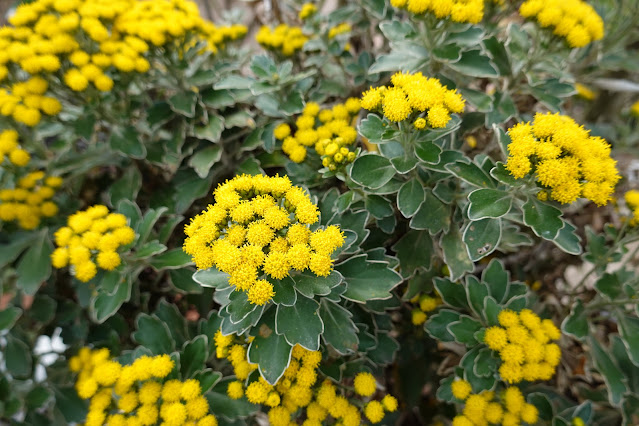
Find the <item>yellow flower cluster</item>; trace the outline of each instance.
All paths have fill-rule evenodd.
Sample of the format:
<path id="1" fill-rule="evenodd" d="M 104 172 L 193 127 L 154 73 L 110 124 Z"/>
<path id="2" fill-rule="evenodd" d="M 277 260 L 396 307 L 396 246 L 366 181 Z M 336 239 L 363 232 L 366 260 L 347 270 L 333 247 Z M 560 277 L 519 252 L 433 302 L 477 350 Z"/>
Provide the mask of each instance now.
<path id="1" fill-rule="evenodd" d="M 315 4 L 311 3 L 304 3 L 300 11 L 298 16 L 300 20 L 305 20 L 309 18 L 315 14 L 318 10 Z"/>
<path id="2" fill-rule="evenodd" d="M 550 341 L 560 339 L 560 330 L 548 319 L 541 320 L 535 313 L 527 308 L 518 313 L 508 310 L 501 311 L 498 316 L 498 320 L 501 326 L 495 326 L 485 329 L 484 341 L 489 348 L 498 352 L 502 362 L 499 371 L 502 380 L 510 384 L 523 381 L 548 380 L 553 376 L 561 358 L 561 348 L 556 344 Z"/>
<path id="3" fill-rule="evenodd" d="M 202 394 L 200 382 L 194 379 L 184 381 L 176 380 L 164 380 L 174 370 L 174 362 L 169 355 L 161 355 L 153 357 L 142 356 L 129 365 L 123 365 L 111 358 L 107 348 L 92 350 L 86 347 L 68 361 L 70 370 L 79 374 L 75 386 L 78 396 L 83 399 L 90 399 L 89 411 L 84 426 L 101 426 L 107 424 L 111 426 L 154 425 L 160 423 L 169 426 L 179 426 L 188 424 L 198 426 L 217 426 L 217 420 L 210 412 L 209 402 Z"/>
<path id="4" fill-rule="evenodd" d="M 37 171 L 28 174 L 18 180 L 16 189 L 4 189 L 0 190 L 0 221 L 6 222 L 17 221 L 19 226 L 23 229 L 28 230 L 35 229 L 40 223 L 42 217 L 52 217 L 58 213 L 58 206 L 51 199 L 55 194 L 55 189 L 61 186 L 62 182 L 62 178 L 53 176 L 45 177 L 45 173 L 41 171 Z"/>
<path id="5" fill-rule="evenodd" d="M 119 247 L 129 245 L 135 238 L 135 231 L 127 225 L 127 217 L 119 213 L 110 213 L 105 205 L 95 205 L 83 211 L 79 211 L 69 217 L 66 226 L 57 230 L 54 235 L 57 247 L 50 256 L 54 267 L 60 269 L 72 265 L 71 272 L 79 281 L 88 282 L 96 275 L 98 267 L 109 271 L 118 267 L 122 261 L 117 251 Z"/>
<path id="6" fill-rule="evenodd" d="M 268 416 L 270 424 L 274 426 L 289 426 L 294 422 L 292 415 L 307 415 L 303 426 L 319 426 L 330 416 L 346 426 L 357 426 L 361 424 L 362 414 L 359 409 L 344 396 L 338 395 L 336 386 L 329 381 L 318 383 L 319 366 L 323 355 L 318 351 L 309 351 L 298 345 L 293 347 L 290 363 L 282 377 L 274 386 L 260 378 L 247 384 L 249 374 L 256 369 L 257 365 L 249 363 L 246 358 L 247 347 L 252 338 L 237 344 L 234 335 L 225 336 L 218 330 L 215 336 L 216 354 L 217 358 L 227 358 L 232 364 L 237 380 L 229 384 L 227 391 L 228 396 L 233 399 L 247 398 L 250 403 L 266 405 L 269 409 Z M 383 419 L 385 412 L 394 412 L 399 404 L 396 399 L 390 395 L 385 395 L 381 401 L 369 400 L 364 407 L 363 413 L 371 423 L 378 423 Z M 376 379 L 368 372 L 356 374 L 353 382 L 354 394 L 368 398 L 373 396 L 377 390 Z"/>
<path id="7" fill-rule="evenodd" d="M 295 124 L 296 130 L 293 135 L 290 125 L 283 123 L 274 129 L 275 138 L 282 141 L 282 150 L 293 162 L 300 163 L 306 159 L 308 147 L 313 146 L 317 154 L 321 156 L 323 166 L 333 171 L 339 166 L 353 162 L 357 154 L 349 149 L 356 142 L 357 132 L 355 125 L 356 117 L 361 108 L 359 98 L 350 98 L 344 103 L 336 104 L 331 108 L 321 109 L 317 103 L 311 102 L 307 103 L 301 116 L 297 118 Z"/>
<path id="8" fill-rule="evenodd" d="M 631 114 L 637 117 L 639 117 L 639 101 L 637 101 L 631 105 L 630 110 Z"/>
<path id="9" fill-rule="evenodd" d="M 20 167 L 26 166 L 30 160 L 30 154 L 19 146 L 19 134 L 14 130 L 5 130 L 0 133 L 0 155 L 2 156 L 2 160 L 0 163 L 5 161 L 6 158 L 14 165 Z"/>
<path id="10" fill-rule="evenodd" d="M 426 126 L 426 119 L 431 128 L 444 128 L 451 118 L 450 113 L 460 113 L 464 111 L 465 101 L 457 91 L 447 89 L 438 79 L 424 77 L 421 72 L 413 74 L 398 72 L 391 77 L 392 86 L 384 86 L 372 88 L 362 94 L 361 107 L 370 111 L 380 111 L 389 120 L 393 122 L 400 122 L 413 117 L 415 128 L 422 129 Z"/>
<path id="11" fill-rule="evenodd" d="M 62 81 L 71 91 L 81 92 L 94 89 L 104 92 L 110 91 L 114 84 L 113 77 L 119 72 L 128 73 L 132 72 L 145 73 L 150 69 L 153 53 L 150 46 L 172 50 L 179 50 L 204 40 L 209 49 L 215 51 L 224 40 L 238 38 L 246 33 L 246 28 L 241 26 L 218 28 L 201 18 L 196 4 L 187 0 L 140 1 L 136 0 L 39 0 L 19 6 L 9 21 L 14 27 L 2 27 L 0 33 L 0 82 L 5 81 L 6 87 L 0 91 L 0 113 L 28 126 L 36 126 L 43 115 L 57 115 L 63 107 L 56 97 L 44 94 Z"/>
<path id="12" fill-rule="evenodd" d="M 552 28 L 554 34 L 565 39 L 569 46 L 575 48 L 583 47 L 594 41 L 602 39 L 604 34 L 604 24 L 602 19 L 591 5 L 582 0 L 525 0 L 518 11 L 524 18 L 535 19 L 543 28 Z"/>
<path id="13" fill-rule="evenodd" d="M 635 190 L 629 190 L 624 194 L 625 201 L 627 205 L 632 212 L 633 216 L 630 221 L 630 225 L 635 226 L 639 223 L 639 191 Z"/>
<path id="14" fill-rule="evenodd" d="M 596 92 L 595 92 L 587 86 L 580 83 L 576 83 L 575 85 L 575 89 L 577 93 L 578 96 L 586 100 L 591 101 L 595 99 L 596 97 Z"/>
<path id="15" fill-rule="evenodd" d="M 331 28 L 328 33 L 328 38 L 331 39 L 335 38 L 339 35 L 347 33 L 351 31 L 352 29 L 351 25 L 347 23 L 343 23 Z"/>
<path id="16" fill-rule="evenodd" d="M 198 269 L 206 269 L 214 266 L 219 270 L 230 275 L 229 283 L 239 290 L 246 292 L 250 302 L 257 305 L 264 305 L 274 296 L 273 285 L 265 279 L 260 278 L 263 274 L 279 280 L 287 276 L 291 270 L 303 271 L 308 268 L 317 276 L 324 277 L 331 273 L 333 265 L 331 254 L 344 243 L 344 236 L 339 227 L 333 225 L 311 232 L 309 227 L 319 220 L 319 211 L 302 188 L 293 186 L 287 176 L 279 177 L 240 175 L 218 186 L 215 192 L 215 203 L 193 219 L 185 227 L 186 238 L 183 249 L 187 254 L 191 255 Z"/>
<path id="17" fill-rule="evenodd" d="M 532 171 L 536 174 L 536 179 L 544 188 L 550 188 L 550 195 L 553 199 L 562 203 L 571 203 L 580 197 L 586 198 L 600 205 L 605 205 L 611 198 L 615 185 L 620 178 L 616 166 L 616 161 L 610 157 L 611 146 L 601 137 L 590 136 L 589 132 L 569 117 L 550 113 L 545 114 L 537 113 L 533 122 L 519 123 L 508 130 L 512 142 L 508 145 L 509 155 L 506 167 L 515 178 L 522 178 Z"/>
<path id="18" fill-rule="evenodd" d="M 454 398 L 465 401 L 463 414 L 455 416 L 452 423 L 453 426 L 469 426 L 495 424 L 506 426 L 518 426 L 523 422 L 533 425 L 537 423 L 539 415 L 538 410 L 535 406 L 526 402 L 518 387 L 507 387 L 500 395 L 499 401 L 495 401 L 495 393 L 491 391 L 485 391 L 479 394 L 472 394 L 471 384 L 464 380 L 456 380 L 451 385 Z"/>
<path id="19" fill-rule="evenodd" d="M 391 0 L 391 5 L 397 8 L 405 9 L 411 13 L 419 15 L 430 13 L 440 19 L 448 18 L 455 22 L 476 24 L 482 20 L 484 12 L 484 0 Z"/>
<path id="20" fill-rule="evenodd" d="M 442 304 L 442 300 L 438 295 L 434 297 L 424 294 L 419 294 L 410 299 L 410 302 L 418 306 L 411 311 L 411 317 L 413 325 L 421 325 L 426 321 L 428 317 L 427 313 L 434 311 L 438 306 Z"/>
<path id="21" fill-rule="evenodd" d="M 281 24 L 272 29 L 267 26 L 262 26 L 256 35 L 256 41 L 265 48 L 271 50 L 279 52 L 286 56 L 291 56 L 302 48 L 308 39 L 308 37 L 304 35 L 301 28 L 299 27 L 288 26 L 287 24 Z"/>

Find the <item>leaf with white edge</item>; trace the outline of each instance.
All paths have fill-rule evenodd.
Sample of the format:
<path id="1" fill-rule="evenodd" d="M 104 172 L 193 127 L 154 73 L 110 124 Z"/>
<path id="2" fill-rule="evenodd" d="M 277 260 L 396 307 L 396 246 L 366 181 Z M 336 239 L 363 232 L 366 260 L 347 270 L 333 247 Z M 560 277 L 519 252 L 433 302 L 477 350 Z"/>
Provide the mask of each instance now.
<path id="1" fill-rule="evenodd" d="M 431 190 L 427 190 L 424 202 L 421 205 L 410 221 L 410 226 L 412 229 L 423 230 L 428 230 L 432 236 L 443 230 L 445 233 L 449 229 L 451 224 L 450 207 L 442 202 L 432 194 Z"/>
<path id="2" fill-rule="evenodd" d="M 551 241 L 556 237 L 563 226 L 565 222 L 561 218 L 562 213 L 561 210 L 537 200 L 535 197 L 530 197 L 523 207 L 523 215 L 524 223 L 532 228 L 533 232 L 538 236 Z"/>
<path id="3" fill-rule="evenodd" d="M 219 271 L 214 267 L 210 267 L 212 268 L 196 271 L 193 275 L 193 280 L 201 285 L 201 286 L 214 288 L 223 287 L 228 287 L 229 285 L 228 281 L 230 277 L 229 274 Z"/>
<path id="4" fill-rule="evenodd" d="M 192 264 L 191 257 L 187 254 L 180 248 L 174 248 L 176 249 L 169 250 L 153 257 L 149 262 L 150 266 L 157 270 L 170 269 L 177 269 Z"/>
<path id="5" fill-rule="evenodd" d="M 463 239 L 467 247 L 469 256 L 473 262 L 475 262 L 495 251 L 501 239 L 501 219 L 495 219 L 487 218 L 481 220 L 470 222 L 466 228 L 463 235 Z"/>
<path id="6" fill-rule="evenodd" d="M 454 337 L 456 342 L 470 346 L 480 343 L 475 339 L 474 334 L 482 328 L 481 323 L 466 315 L 461 315 L 458 321 L 453 322 L 448 325 L 448 329 L 450 333 Z"/>
<path id="7" fill-rule="evenodd" d="M 416 273 L 420 269 L 429 269 L 431 265 L 431 260 L 434 250 L 432 239 L 427 231 L 422 231 L 410 230 L 397 242 L 390 248 L 396 253 L 400 263 L 400 272 L 404 278 L 408 278 Z"/>
<path id="8" fill-rule="evenodd" d="M 482 188 L 494 188 L 495 184 L 490 176 L 476 164 L 466 159 L 455 161 L 454 163 L 446 165 L 447 170 L 459 178 L 475 186 Z"/>
<path id="9" fill-rule="evenodd" d="M 583 252 L 581 245 L 581 237 L 576 234 L 576 227 L 570 223 L 564 221 L 564 225 L 559 232 L 553 241 L 560 249 L 569 254 L 575 255 L 579 255 Z"/>
<path id="10" fill-rule="evenodd" d="M 361 303 L 364 303 L 369 300 L 387 299 L 391 297 L 390 291 L 395 287 L 401 283 L 402 279 L 401 275 L 390 268 L 387 262 L 373 261 L 369 261 L 366 254 L 354 256 L 334 267 L 342 274 L 347 285 L 347 289 L 343 296 L 346 299 Z"/>
<path id="11" fill-rule="evenodd" d="M 444 342 L 453 342 L 455 339 L 448 329 L 448 325 L 456 321 L 458 321 L 461 315 L 458 312 L 446 309 L 442 309 L 432 316 L 431 316 L 425 324 L 424 327 L 427 333 L 436 340 Z"/>
<path id="12" fill-rule="evenodd" d="M 315 351 L 319 350 L 320 336 L 324 330 L 324 326 L 318 312 L 319 308 L 319 304 L 312 299 L 300 296 L 294 306 L 289 307 L 282 305 L 277 305 L 276 324 L 276 333 L 285 336 L 287 342 L 292 346 L 299 344 L 306 349 L 311 351 Z"/>
<path id="13" fill-rule="evenodd" d="M 300 294 L 309 298 L 312 298 L 316 295 L 324 296 L 330 294 L 332 288 L 340 284 L 344 279 L 338 271 L 333 270 L 328 277 L 319 277 L 312 273 L 306 272 L 293 277 L 295 288 Z"/>
<path id="14" fill-rule="evenodd" d="M 477 316 L 481 316 L 484 311 L 484 300 L 489 294 L 488 288 L 486 284 L 479 281 L 474 275 L 470 275 L 466 277 L 466 288 L 467 298 L 470 306 Z"/>
<path id="15" fill-rule="evenodd" d="M 143 143 L 139 140 L 137 131 L 134 127 L 130 126 L 124 129 L 114 129 L 109 139 L 109 144 L 112 149 L 119 152 L 125 156 L 137 159 L 142 159 L 146 157 L 147 150 Z"/>
<path id="16" fill-rule="evenodd" d="M 207 177 L 211 167 L 221 159 L 222 153 L 222 148 L 218 145 L 214 145 L 198 151 L 190 158 L 188 165 L 194 169 L 199 177 L 203 178 Z"/>
<path id="17" fill-rule="evenodd" d="M 492 259 L 486 268 L 482 273 L 481 280 L 487 284 L 490 294 L 498 303 L 502 303 L 508 291 L 509 281 L 509 274 L 504 268 L 502 263 L 497 259 Z"/>
<path id="18" fill-rule="evenodd" d="M 440 242 L 443 252 L 444 261 L 448 267 L 450 272 L 450 279 L 454 281 L 461 277 L 467 272 L 472 272 L 474 269 L 474 265 L 468 254 L 467 246 L 463 241 L 460 233 L 455 229 L 451 229 L 451 231 L 442 235 Z"/>
<path id="19" fill-rule="evenodd" d="M 352 165 L 350 173 L 353 180 L 357 183 L 369 188 L 376 189 L 381 187 L 390 181 L 394 176 L 396 172 L 392 165 L 388 159 L 379 155 L 371 154 L 358 157 Z"/>
<path id="20" fill-rule="evenodd" d="M 297 292 L 295 291 L 296 283 L 290 276 L 286 276 L 281 280 L 271 280 L 275 294 L 273 298 L 273 302 L 278 305 L 293 306 L 297 300 Z"/>
<path id="21" fill-rule="evenodd" d="M 194 130 L 194 136 L 199 139 L 205 140 L 213 143 L 217 143 L 220 139 L 222 132 L 224 128 L 224 119 L 214 114 L 209 113 L 208 122 L 205 126 L 195 127 Z"/>
<path id="22" fill-rule="evenodd" d="M 160 242 L 156 240 L 154 241 L 148 242 L 143 245 L 136 250 L 135 255 L 135 259 L 145 259 L 164 252 L 168 249 L 165 245 L 160 243 Z"/>
<path id="23" fill-rule="evenodd" d="M 426 197 L 426 192 L 423 186 L 418 179 L 411 179 L 404 183 L 397 194 L 397 206 L 402 215 L 406 218 L 410 218 L 415 214 Z"/>
<path id="24" fill-rule="evenodd" d="M 91 314 L 95 322 L 102 323 L 115 314 L 124 303 L 129 301 L 131 296 L 132 287 L 131 278 L 128 276 L 119 282 L 114 292 L 112 293 L 106 293 L 100 290 L 98 293 L 91 301 Z"/>
<path id="25" fill-rule="evenodd" d="M 259 372 L 264 379 L 271 384 L 274 384 L 281 378 L 289 364 L 291 358 L 292 346 L 286 340 L 285 336 L 279 335 L 275 332 L 275 309 L 270 309 L 265 315 L 257 326 L 258 333 L 249 346 L 247 355 L 248 361 L 254 364 L 258 364 Z"/>
<path id="26" fill-rule="evenodd" d="M 148 349 L 155 355 L 164 354 L 169 354 L 175 350 L 174 343 L 170 336 L 168 326 L 155 316 L 151 316 L 141 312 L 136 319 L 136 331 L 131 334 L 134 341 Z"/>
<path id="27" fill-rule="evenodd" d="M 589 327 L 588 326 L 588 319 L 583 306 L 581 300 L 577 299 L 575 303 L 572 307 L 570 315 L 565 318 L 561 326 L 563 332 L 580 340 L 584 339 L 588 334 Z"/>
<path id="28" fill-rule="evenodd" d="M 192 340 L 184 343 L 181 353 L 181 363 L 180 361 L 181 375 L 182 379 L 192 378 L 198 372 L 203 370 L 206 366 L 206 361 L 208 358 L 208 337 L 204 335 L 199 335 Z"/>
<path id="29" fill-rule="evenodd" d="M 209 368 L 207 368 L 194 374 L 193 378 L 199 381 L 202 392 L 203 395 L 207 393 L 215 384 L 219 382 L 222 377 L 222 373 L 216 372 Z"/>
<path id="30" fill-rule="evenodd" d="M 324 324 L 324 332 L 322 336 L 325 342 L 333 347 L 336 351 L 342 355 L 352 354 L 357 351 L 359 342 L 357 334 L 358 330 L 352 320 L 352 313 L 336 303 L 330 301 L 325 298 L 323 298 L 320 304 L 320 316 Z"/>
<path id="31" fill-rule="evenodd" d="M 440 160 L 440 156 L 442 152 L 442 149 L 431 141 L 418 141 L 415 146 L 415 153 L 419 159 L 426 163 L 433 164 L 437 164 Z"/>
<path id="32" fill-rule="evenodd" d="M 499 74 L 491 62 L 489 57 L 483 55 L 479 49 L 463 52 L 460 60 L 449 64 L 449 67 L 464 75 L 474 77 L 488 77 L 490 78 L 497 77 Z"/>
<path id="33" fill-rule="evenodd" d="M 464 285 L 457 283 L 445 278 L 437 277 L 434 280 L 434 285 L 445 304 L 454 307 L 462 309 L 468 309 L 469 307 L 466 292 Z"/>
<path id="34" fill-rule="evenodd" d="M 592 353 L 592 357 L 595 366 L 602 376 L 606 384 L 609 402 L 614 406 L 619 407 L 622 401 L 624 395 L 628 390 L 625 380 L 625 376 L 621 370 L 614 362 L 607 350 L 601 347 L 600 343 L 595 338 L 591 337 L 589 341 Z"/>
<path id="35" fill-rule="evenodd" d="M 51 274 L 51 263 L 50 256 L 53 251 L 53 245 L 50 240 L 46 228 L 40 231 L 37 240 L 28 248 L 26 252 L 21 258 L 16 269 L 17 275 L 17 279 L 16 284 L 18 288 L 23 290 L 27 295 L 32 295 L 36 293 L 41 285 Z"/>
<path id="36" fill-rule="evenodd" d="M 169 98 L 168 102 L 172 110 L 186 117 L 193 118 L 195 115 L 195 109 L 197 102 L 197 94 L 193 92 L 182 91 Z"/>
<path id="37" fill-rule="evenodd" d="M 635 317 L 626 315 L 617 315 L 620 327 L 620 333 L 624 344 L 628 350 L 627 352 L 632 362 L 637 366 L 639 366 L 639 319 Z"/>
<path id="38" fill-rule="evenodd" d="M 495 189 L 481 188 L 470 193 L 468 197 L 470 204 L 468 210 L 468 215 L 471 220 L 478 220 L 486 218 L 498 218 L 503 216 L 508 213 L 512 205 L 513 199 L 509 193 Z"/>

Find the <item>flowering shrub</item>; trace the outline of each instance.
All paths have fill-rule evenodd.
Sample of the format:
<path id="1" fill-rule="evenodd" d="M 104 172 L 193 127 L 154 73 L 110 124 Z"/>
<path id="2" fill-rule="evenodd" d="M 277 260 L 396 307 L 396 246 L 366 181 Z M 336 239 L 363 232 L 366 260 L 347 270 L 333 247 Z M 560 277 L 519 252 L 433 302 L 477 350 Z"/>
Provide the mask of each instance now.
<path id="1" fill-rule="evenodd" d="M 639 233 L 637 47 L 639 12 L 634 2 L 563 0 L 400 0 L 349 2 L 234 2 L 227 11 L 186 0 L 32 0 L 9 10 L 0 40 L 0 424 L 165 425 L 409 425 L 633 425 L 639 423 L 639 319 L 637 314 Z"/>

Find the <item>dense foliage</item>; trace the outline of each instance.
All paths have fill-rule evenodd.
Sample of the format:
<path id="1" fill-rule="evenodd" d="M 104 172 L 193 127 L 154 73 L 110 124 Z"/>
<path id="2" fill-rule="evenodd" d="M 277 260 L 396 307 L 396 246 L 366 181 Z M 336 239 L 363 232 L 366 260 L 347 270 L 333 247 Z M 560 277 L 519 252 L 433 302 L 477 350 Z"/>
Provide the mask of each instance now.
<path id="1" fill-rule="evenodd" d="M 265 25 L 246 26 L 254 12 L 247 3 L 219 14 L 226 22 L 214 25 L 188 0 L 34 0 L 9 11 L 9 24 L 0 30 L 0 422 L 18 425 L 272 425 L 371 424 L 534 425 L 637 424 L 639 420 L 639 324 L 637 267 L 639 247 L 639 111 L 638 6 L 635 1 L 529 0 L 365 0 L 354 2 L 265 1 L 256 8 Z"/>

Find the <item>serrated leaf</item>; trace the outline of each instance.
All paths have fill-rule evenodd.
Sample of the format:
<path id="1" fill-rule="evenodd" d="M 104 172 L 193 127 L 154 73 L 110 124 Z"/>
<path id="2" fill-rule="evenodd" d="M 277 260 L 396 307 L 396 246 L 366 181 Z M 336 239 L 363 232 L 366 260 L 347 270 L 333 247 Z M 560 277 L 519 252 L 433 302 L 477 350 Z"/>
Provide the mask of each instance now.
<path id="1" fill-rule="evenodd" d="M 391 297 L 390 291 L 402 282 L 402 278 L 400 274 L 389 268 L 388 262 L 373 261 L 369 261 L 366 254 L 359 254 L 361 255 L 353 256 L 335 267 L 342 275 L 346 281 L 347 289 L 343 296 L 344 298 L 358 302 L 363 303 L 369 300 L 387 299 Z"/>

